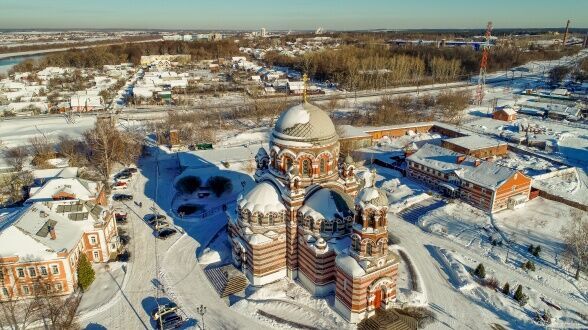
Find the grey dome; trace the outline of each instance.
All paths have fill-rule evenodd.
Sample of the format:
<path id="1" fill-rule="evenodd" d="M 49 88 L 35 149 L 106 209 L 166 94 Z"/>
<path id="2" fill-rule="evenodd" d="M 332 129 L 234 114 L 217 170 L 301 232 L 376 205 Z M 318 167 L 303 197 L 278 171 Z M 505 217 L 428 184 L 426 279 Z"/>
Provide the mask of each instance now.
<path id="1" fill-rule="evenodd" d="M 272 137 L 277 142 L 293 141 L 310 143 L 311 144 L 317 144 L 335 142 L 338 138 L 335 127 L 329 115 L 318 107 L 307 102 L 303 102 L 288 109 L 282 113 L 276 122 L 273 132 Z"/>
<path id="2" fill-rule="evenodd" d="M 373 187 L 366 187 L 361 190 L 356 198 L 356 204 L 360 205 L 362 208 L 371 207 L 380 208 L 388 206 L 388 199 L 386 193 L 380 189 Z"/>

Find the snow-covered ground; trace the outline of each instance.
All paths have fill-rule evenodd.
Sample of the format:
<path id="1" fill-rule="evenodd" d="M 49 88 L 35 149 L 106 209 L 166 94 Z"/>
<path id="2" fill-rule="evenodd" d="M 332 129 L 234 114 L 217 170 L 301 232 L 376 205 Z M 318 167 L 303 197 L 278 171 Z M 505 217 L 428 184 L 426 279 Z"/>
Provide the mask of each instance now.
<path id="1" fill-rule="evenodd" d="M 477 301 L 503 320 L 511 323 L 511 327 L 521 327 L 540 326 L 531 322 L 535 310 L 549 309 L 554 317 L 554 325 L 563 327 L 578 328 L 585 327 L 588 323 L 578 317 L 577 312 L 581 313 L 588 308 L 587 281 L 583 279 L 577 281 L 572 278 L 572 270 L 563 264 L 561 256 L 563 246 L 559 232 L 570 220 L 569 212 L 571 208 L 563 204 L 543 199 L 539 197 L 527 203 L 524 208 L 499 212 L 494 217 L 496 228 L 492 224 L 492 219 L 481 211 L 461 202 L 451 203 L 430 212 L 422 217 L 418 224 L 424 231 L 432 234 L 436 238 L 426 240 L 423 244 L 436 246 L 434 255 L 447 272 L 451 283 L 466 296 Z M 500 293 L 472 284 L 469 273 L 465 274 L 461 265 L 471 271 L 479 263 L 484 263 L 488 274 L 498 280 L 501 286 L 506 282 L 510 283 L 513 291 L 513 284 L 522 284 L 531 297 L 528 307 L 522 308 Z M 535 257 L 527 251 L 528 244 L 541 245 L 542 251 L 539 257 Z M 540 296 L 559 305 L 569 305 L 560 312 L 543 303 Z M 524 271 L 520 266 L 528 260 L 534 261 L 537 271 Z M 497 229 L 512 243 L 506 245 Z"/>

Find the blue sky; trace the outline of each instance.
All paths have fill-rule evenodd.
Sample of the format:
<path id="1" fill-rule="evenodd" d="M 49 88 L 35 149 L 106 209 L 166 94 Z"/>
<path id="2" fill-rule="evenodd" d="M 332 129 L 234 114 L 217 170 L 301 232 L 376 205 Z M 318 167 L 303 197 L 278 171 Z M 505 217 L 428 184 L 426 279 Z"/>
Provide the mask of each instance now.
<path id="1" fill-rule="evenodd" d="M 488 20 L 492 20 L 496 28 L 527 27 L 563 27 L 567 19 L 571 19 L 573 27 L 588 27 L 588 0 L 401 0 L 322 0 L 308 1 L 285 0 L 279 1 L 249 0 L 47 0 L 0 0 L 0 28 L 142 28 L 165 29 L 256 29 L 263 27 L 270 29 L 314 29 L 320 26 L 331 30 L 387 28 L 395 29 L 418 28 L 483 28 Z"/>

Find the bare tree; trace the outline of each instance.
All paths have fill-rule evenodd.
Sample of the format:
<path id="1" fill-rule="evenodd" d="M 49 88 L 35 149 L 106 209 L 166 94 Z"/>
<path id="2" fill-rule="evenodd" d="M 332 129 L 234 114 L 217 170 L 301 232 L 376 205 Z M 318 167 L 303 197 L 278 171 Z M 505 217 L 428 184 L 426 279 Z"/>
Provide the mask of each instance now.
<path id="1" fill-rule="evenodd" d="M 12 166 L 16 172 L 22 171 L 25 161 L 28 156 L 28 151 L 25 147 L 21 146 L 14 147 L 4 150 L 3 155 L 6 160 L 8 164 Z"/>
<path id="2" fill-rule="evenodd" d="M 53 147 L 53 144 L 49 142 L 46 136 L 42 135 L 38 135 L 29 139 L 30 146 L 31 150 L 31 154 L 33 157 L 33 164 L 37 166 L 44 165 L 47 160 L 51 158 L 55 155 Z"/>
<path id="3" fill-rule="evenodd" d="M 565 253 L 565 257 L 570 260 L 574 265 L 576 267 L 575 278 L 579 279 L 581 270 L 588 264 L 588 217 L 586 216 L 586 212 L 580 210 L 574 209 L 570 211 L 571 222 L 567 226 L 562 229 L 561 233 L 563 237 L 566 248 Z"/>
<path id="4" fill-rule="evenodd" d="M 94 128 L 84 133 L 84 137 L 89 151 L 89 158 L 92 163 L 104 182 L 108 181 L 113 165 L 117 162 L 126 165 L 133 163 L 137 160 L 140 155 L 141 149 L 141 138 L 134 133 L 122 132 L 117 129 L 112 121 L 108 120 L 98 120 Z"/>
<path id="5" fill-rule="evenodd" d="M 85 144 L 81 141 L 76 140 L 64 135 L 59 136 L 58 145 L 57 143 L 58 149 L 62 156 L 68 158 L 70 166 L 82 166 L 86 164 L 86 160 L 87 152 Z"/>

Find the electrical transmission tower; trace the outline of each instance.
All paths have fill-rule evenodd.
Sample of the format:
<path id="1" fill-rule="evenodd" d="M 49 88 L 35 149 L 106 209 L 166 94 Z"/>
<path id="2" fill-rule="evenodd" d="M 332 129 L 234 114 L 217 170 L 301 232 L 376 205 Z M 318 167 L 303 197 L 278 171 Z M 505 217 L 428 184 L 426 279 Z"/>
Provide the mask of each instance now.
<path id="1" fill-rule="evenodd" d="M 476 99 L 477 104 L 481 105 L 484 97 L 485 89 L 486 76 L 487 66 L 489 51 L 491 32 L 493 27 L 492 22 L 488 22 L 485 35 L 485 41 L 482 47 L 483 47 L 482 52 L 483 50 L 480 66 L 480 70 L 478 79 L 478 83 Z"/>

